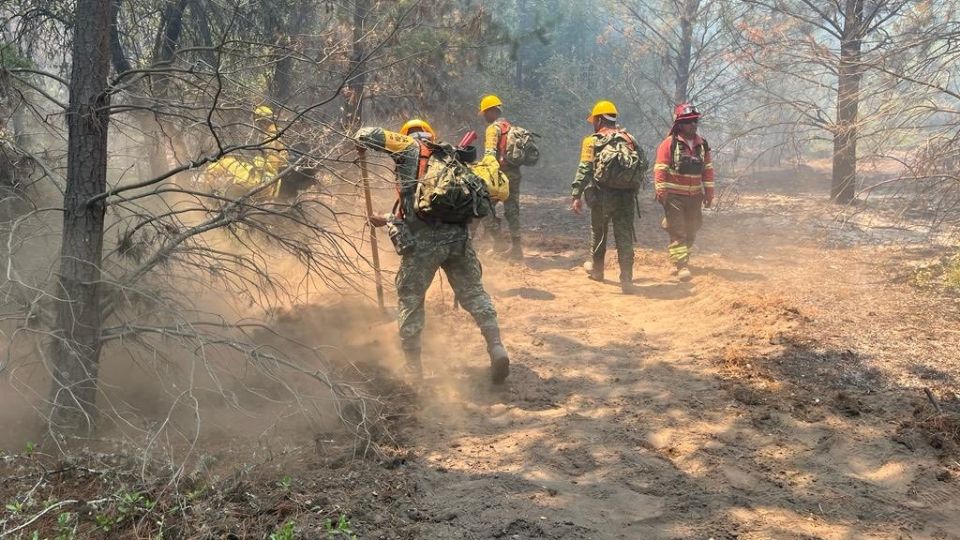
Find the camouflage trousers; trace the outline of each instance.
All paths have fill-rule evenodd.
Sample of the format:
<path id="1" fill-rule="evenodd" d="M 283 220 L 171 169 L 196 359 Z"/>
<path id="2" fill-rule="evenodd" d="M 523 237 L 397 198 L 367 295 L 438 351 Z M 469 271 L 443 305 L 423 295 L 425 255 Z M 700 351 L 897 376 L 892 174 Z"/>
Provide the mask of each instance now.
<path id="1" fill-rule="evenodd" d="M 402 258 L 396 280 L 399 307 L 398 314 L 399 332 L 403 347 L 407 349 L 415 349 L 420 347 L 422 333 L 425 323 L 425 295 L 439 268 L 443 269 L 458 302 L 474 319 L 481 330 L 498 328 L 497 314 L 490 297 L 484 289 L 482 282 L 482 267 L 465 231 L 461 238 L 454 240 L 439 240 L 429 235 L 418 235 L 415 250 Z"/>
<path id="2" fill-rule="evenodd" d="M 698 196 L 689 196 L 668 194 L 664 204 L 664 217 L 661 225 L 668 232 L 670 240 L 668 251 L 671 262 L 678 268 L 684 267 L 689 263 L 690 251 L 698 232 L 702 225 L 702 198 Z"/>
<path id="3" fill-rule="evenodd" d="M 588 198 L 591 211 L 591 238 L 592 252 L 594 261 L 601 261 L 605 256 L 607 244 L 609 226 L 611 222 L 621 270 L 622 278 L 631 273 L 634 259 L 634 242 L 635 238 L 634 223 L 636 203 L 636 192 L 632 190 L 620 190 L 596 188 L 591 188 L 595 190 Z"/>

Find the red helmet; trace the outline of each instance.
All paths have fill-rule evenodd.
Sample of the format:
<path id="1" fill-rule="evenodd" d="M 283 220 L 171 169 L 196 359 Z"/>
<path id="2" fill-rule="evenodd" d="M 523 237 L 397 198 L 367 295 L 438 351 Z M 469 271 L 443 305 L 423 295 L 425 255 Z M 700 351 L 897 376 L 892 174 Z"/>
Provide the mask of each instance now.
<path id="1" fill-rule="evenodd" d="M 700 118 L 701 114 L 693 104 L 688 102 L 684 102 L 676 106 L 674 112 L 674 123 L 686 120 L 695 120 Z"/>

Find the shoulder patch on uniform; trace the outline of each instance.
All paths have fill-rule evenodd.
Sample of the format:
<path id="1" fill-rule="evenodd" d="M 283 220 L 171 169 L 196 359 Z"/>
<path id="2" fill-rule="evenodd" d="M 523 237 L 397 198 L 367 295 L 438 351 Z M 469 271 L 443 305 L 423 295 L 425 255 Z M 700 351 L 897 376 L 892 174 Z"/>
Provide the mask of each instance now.
<path id="1" fill-rule="evenodd" d="M 595 134 L 593 134 L 584 138 L 582 144 L 580 160 L 582 162 L 588 161 L 592 162 L 594 158 L 596 138 Z"/>

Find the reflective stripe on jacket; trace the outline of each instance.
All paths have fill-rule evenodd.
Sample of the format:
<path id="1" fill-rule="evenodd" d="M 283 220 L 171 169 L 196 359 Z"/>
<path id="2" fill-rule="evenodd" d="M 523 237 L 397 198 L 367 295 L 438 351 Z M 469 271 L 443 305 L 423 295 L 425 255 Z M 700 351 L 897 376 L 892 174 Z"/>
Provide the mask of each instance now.
<path id="1" fill-rule="evenodd" d="M 707 141 L 699 136 L 691 143 L 679 136 L 670 135 L 658 147 L 654 169 L 654 183 L 656 191 L 686 196 L 701 196 L 705 193 L 712 199 L 714 187 L 714 172 L 711 152 Z M 685 170 L 690 167 L 694 170 Z"/>

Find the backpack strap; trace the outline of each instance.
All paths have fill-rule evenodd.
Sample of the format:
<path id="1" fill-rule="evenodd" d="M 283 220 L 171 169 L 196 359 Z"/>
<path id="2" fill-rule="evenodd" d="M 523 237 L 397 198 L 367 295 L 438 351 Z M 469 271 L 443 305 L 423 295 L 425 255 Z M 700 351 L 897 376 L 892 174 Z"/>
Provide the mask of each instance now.
<path id="1" fill-rule="evenodd" d="M 419 152 L 416 176 L 417 180 L 421 179 L 426 173 L 429 162 L 429 160 L 433 153 L 433 149 L 420 140 L 417 140 L 419 148 Z"/>
<path id="2" fill-rule="evenodd" d="M 392 212 L 396 218 L 403 220 L 405 216 L 404 215 L 403 207 L 401 203 L 401 197 L 399 191 L 399 187 L 397 188 L 398 193 L 397 198 L 393 206 Z"/>
<path id="3" fill-rule="evenodd" d="M 624 139 L 628 141 L 633 150 L 638 151 L 639 145 L 634 137 L 628 132 L 624 129 L 620 128 L 618 132 Z"/>
<path id="4" fill-rule="evenodd" d="M 419 181 L 426 173 L 431 156 L 433 155 L 434 149 L 421 140 L 416 139 L 418 146 L 418 151 L 417 166 L 415 172 L 415 180 Z M 402 197 L 399 184 L 396 185 L 397 197 L 393 211 L 395 215 L 402 219 L 404 218 L 404 210 L 401 201 Z"/>
<path id="5" fill-rule="evenodd" d="M 672 139 L 671 148 L 671 169 L 675 169 L 677 161 L 680 157 L 680 142 L 676 132 L 671 135 Z M 711 150 L 706 139 L 702 137 L 698 137 L 698 141 L 696 145 L 692 150 L 693 153 L 699 155 L 701 160 L 705 160 L 705 154 Z"/>
<path id="6" fill-rule="evenodd" d="M 680 147 L 679 149 L 680 142 L 676 132 L 672 132 L 671 136 L 670 157 L 671 155 L 670 168 L 671 170 L 675 170 L 680 156 Z"/>
<path id="7" fill-rule="evenodd" d="M 498 162 L 503 163 L 504 157 L 506 155 L 507 143 L 507 134 L 511 128 L 511 124 L 505 120 L 497 120 L 496 123 L 500 129 L 500 135 L 497 142 L 497 156 Z"/>

